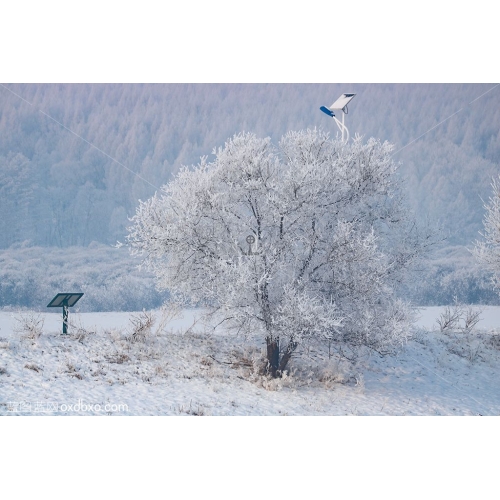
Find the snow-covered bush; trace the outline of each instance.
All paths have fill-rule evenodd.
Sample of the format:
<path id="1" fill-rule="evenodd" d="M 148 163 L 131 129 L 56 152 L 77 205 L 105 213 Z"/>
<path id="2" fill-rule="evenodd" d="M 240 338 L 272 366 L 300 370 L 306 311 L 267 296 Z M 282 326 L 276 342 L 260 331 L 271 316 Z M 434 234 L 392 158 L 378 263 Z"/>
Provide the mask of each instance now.
<path id="1" fill-rule="evenodd" d="M 480 308 L 474 307 L 470 305 L 465 308 L 463 316 L 464 325 L 462 328 L 462 332 L 470 332 L 474 329 L 481 319 L 481 313 L 484 311 Z"/>
<path id="2" fill-rule="evenodd" d="M 79 313 L 70 315 L 68 323 L 68 329 L 72 338 L 79 341 L 83 343 L 85 339 L 87 339 L 89 335 L 95 335 L 96 331 L 96 328 L 89 329 L 84 326 L 82 319 Z"/>
<path id="3" fill-rule="evenodd" d="M 492 273 L 492 282 L 495 289 L 500 293 L 500 175 L 498 179 L 494 179 L 492 183 L 493 194 L 485 206 L 486 214 L 483 222 L 485 231 L 484 235 L 485 241 L 477 242 L 474 250 L 474 254 L 487 270 Z"/>
<path id="4" fill-rule="evenodd" d="M 43 332 L 44 319 L 41 313 L 33 311 L 23 311 L 14 316 L 15 324 L 13 328 L 13 331 L 21 335 L 22 338 L 30 340 L 37 340 Z"/>
<path id="5" fill-rule="evenodd" d="M 155 323 L 155 317 L 153 311 L 148 311 L 144 310 L 141 312 L 136 314 L 132 314 L 129 319 L 130 326 L 129 327 L 129 339 L 133 342 L 143 342 L 150 336 L 152 332 L 152 328 Z"/>
<path id="6" fill-rule="evenodd" d="M 449 331 L 453 331 L 458 329 L 460 321 L 462 317 L 464 309 L 462 304 L 458 303 L 456 300 L 452 306 L 446 306 L 444 310 L 437 319 L 436 322 L 439 327 L 441 332 Z"/>
<path id="7" fill-rule="evenodd" d="M 129 325 L 127 329 L 127 338 L 132 342 L 145 342 L 148 338 L 162 334 L 165 330 L 168 324 L 174 319 L 180 315 L 181 311 L 177 304 L 168 303 L 170 304 L 164 304 L 159 310 L 157 314 L 152 310 L 148 311 L 144 309 L 140 312 L 131 314 L 129 320 Z"/>
<path id="8" fill-rule="evenodd" d="M 453 305 L 447 306 L 437 319 L 436 322 L 441 332 L 454 332 L 459 331 L 466 333 L 472 332 L 481 319 L 481 315 L 483 311 L 481 307 L 475 307 L 471 305 L 466 305 L 458 301 L 458 297 L 454 297 Z"/>
<path id="9" fill-rule="evenodd" d="M 427 243 L 422 239 L 404 208 L 397 169 L 391 155 L 392 145 L 371 138 L 366 143 L 357 137 L 350 145 L 329 138 L 328 134 L 315 129 L 285 134 L 278 146 L 247 132 L 236 135 L 215 151 L 212 163 L 205 157 L 195 169 L 185 168 L 158 194 L 138 206 L 128 238 L 133 252 L 141 254 L 147 267 L 156 274 L 159 288 L 168 290 L 173 299 L 183 304 L 204 305 L 227 327 L 244 334 L 260 333 L 267 344 L 267 371 L 274 377 L 282 375 L 296 347 L 309 338 L 321 338 L 339 348 L 367 346 L 385 354 L 406 340 L 412 317 L 411 309 L 394 295 L 395 285 L 405 280 L 408 268 L 416 261 Z"/>

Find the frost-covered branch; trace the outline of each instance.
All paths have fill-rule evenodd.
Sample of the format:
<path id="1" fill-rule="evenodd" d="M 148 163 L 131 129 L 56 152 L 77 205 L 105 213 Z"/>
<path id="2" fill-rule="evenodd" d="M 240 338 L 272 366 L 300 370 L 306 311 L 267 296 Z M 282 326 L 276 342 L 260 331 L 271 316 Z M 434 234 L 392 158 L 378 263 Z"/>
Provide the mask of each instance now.
<path id="1" fill-rule="evenodd" d="M 423 251 L 421 241 L 403 204 L 400 181 L 395 174 L 398 166 L 392 160 L 390 144 L 371 139 L 364 144 L 359 137 L 348 145 L 329 138 L 328 134 L 316 129 L 286 134 L 277 146 L 252 134 L 238 134 L 214 151 L 216 156 L 211 164 L 204 159 L 193 169 L 183 168 L 174 180 L 162 188 L 162 193 L 139 205 L 128 238 L 132 249 L 143 256 L 145 263 L 157 276 L 159 286 L 180 302 L 205 305 L 215 309 L 226 326 L 242 333 L 260 333 L 267 342 L 269 373 L 277 377 L 284 369 L 297 346 L 313 336 L 340 346 L 368 346 L 381 352 L 388 352 L 405 341 L 412 318 L 410 309 L 396 298 L 394 289 Z M 246 238 L 250 235 L 256 239 L 250 245 Z"/>
<path id="2" fill-rule="evenodd" d="M 493 194 L 485 206 L 486 214 L 483 222 L 484 228 L 484 241 L 477 242 L 473 252 L 478 260 L 488 271 L 492 273 L 492 284 L 500 295 L 500 176 L 492 181 L 492 186 Z"/>

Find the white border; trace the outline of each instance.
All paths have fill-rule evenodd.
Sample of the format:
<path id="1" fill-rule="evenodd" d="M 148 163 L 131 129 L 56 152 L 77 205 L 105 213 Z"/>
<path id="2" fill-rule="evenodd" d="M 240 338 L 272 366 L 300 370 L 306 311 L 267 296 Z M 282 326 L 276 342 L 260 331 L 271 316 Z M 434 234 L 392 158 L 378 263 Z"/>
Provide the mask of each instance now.
<path id="1" fill-rule="evenodd" d="M 43 82 L 272 82 L 396 82 L 493 82 L 497 80 L 497 19 L 491 2 L 476 0 L 473 10 L 469 5 L 426 0 L 416 3 L 405 3 L 390 1 L 331 4 L 315 0 L 304 3 L 286 3 L 271 0 L 237 3 L 226 0 L 169 2 L 92 0 L 68 2 L 51 0 L 40 2 L 20 0 L 3 4 L 0 40 L 2 49 L 1 81 L 30 83 Z"/>

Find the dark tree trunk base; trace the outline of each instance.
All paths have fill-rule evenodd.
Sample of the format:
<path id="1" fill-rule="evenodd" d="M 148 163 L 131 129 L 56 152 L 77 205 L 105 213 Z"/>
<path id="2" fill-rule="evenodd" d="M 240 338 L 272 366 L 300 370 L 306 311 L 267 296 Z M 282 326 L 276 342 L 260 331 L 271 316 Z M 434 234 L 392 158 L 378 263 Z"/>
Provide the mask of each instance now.
<path id="1" fill-rule="evenodd" d="M 266 372 L 274 378 L 278 378 L 279 362 L 279 341 L 268 338 L 266 339 L 267 345 L 267 359 L 268 363 L 267 365 Z"/>
<path id="2" fill-rule="evenodd" d="M 267 362 L 266 373 L 274 378 L 280 378 L 282 375 L 290 359 L 298 344 L 292 341 L 289 342 L 283 355 L 280 360 L 279 340 L 275 340 L 268 338 L 266 339 L 267 347 Z"/>

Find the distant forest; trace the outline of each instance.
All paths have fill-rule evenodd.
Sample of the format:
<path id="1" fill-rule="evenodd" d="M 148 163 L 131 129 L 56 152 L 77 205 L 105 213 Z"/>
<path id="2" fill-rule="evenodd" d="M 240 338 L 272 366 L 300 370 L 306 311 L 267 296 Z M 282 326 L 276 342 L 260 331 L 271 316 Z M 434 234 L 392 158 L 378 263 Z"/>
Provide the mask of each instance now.
<path id="1" fill-rule="evenodd" d="M 8 84 L 0 88 L 0 250 L 1 269 L 0 306 L 41 304 L 63 285 L 87 286 L 90 309 L 155 307 L 161 301 L 149 276 L 130 275 L 136 263 L 123 250 L 115 257 L 102 247 L 125 241 L 129 217 L 133 216 L 139 199 L 148 199 L 184 165 L 193 165 L 239 131 L 249 131 L 278 141 L 286 131 L 320 127 L 334 135 L 338 132 L 333 120 L 319 110 L 320 105 L 329 105 L 343 92 L 356 92 L 345 119 L 351 133 L 389 141 L 395 145 L 395 159 L 401 162 L 400 174 L 405 177 L 408 203 L 419 219 L 440 227 L 446 244 L 421 272 L 424 285 L 404 293 L 421 304 L 449 303 L 455 295 L 468 302 L 496 303 L 498 296 L 492 292 L 487 277 L 472 260 L 467 250 L 480 235 L 484 213 L 483 204 L 491 194 L 490 180 L 500 172 L 500 86 L 487 93 L 495 84 Z M 132 280 L 138 280 L 133 288 L 140 289 L 140 298 L 129 297 L 117 306 L 117 291 L 131 285 Z M 69 253 L 72 266 L 62 267 L 65 253 L 58 250 L 73 246 Z M 101 291 L 107 288 L 110 304 L 101 301 Z M 88 261 L 96 258 L 94 275 Z"/>
<path id="2" fill-rule="evenodd" d="M 86 246 L 93 241 L 108 244 L 124 239 L 129 216 L 133 215 L 139 199 L 147 199 L 182 166 L 194 164 L 235 133 L 249 131 L 277 140 L 287 131 L 315 127 L 338 132 L 332 120 L 318 110 L 321 105 L 328 105 L 343 92 L 358 93 L 349 107 L 347 122 L 352 135 L 374 136 L 394 143 L 397 151 L 437 124 L 434 129 L 395 155 L 402 162 L 401 173 L 406 177 L 409 203 L 419 216 L 441 224 L 449 237 L 449 243 L 467 245 L 477 238 L 482 223 L 483 201 L 489 197 L 491 177 L 499 172 L 500 144 L 500 87 L 469 104 L 493 86 L 488 84 L 155 84 L 7 84 L 10 91 L 0 88 L 0 249 L 16 244 L 44 246 Z M 461 109 L 443 124 L 438 124 Z"/>

